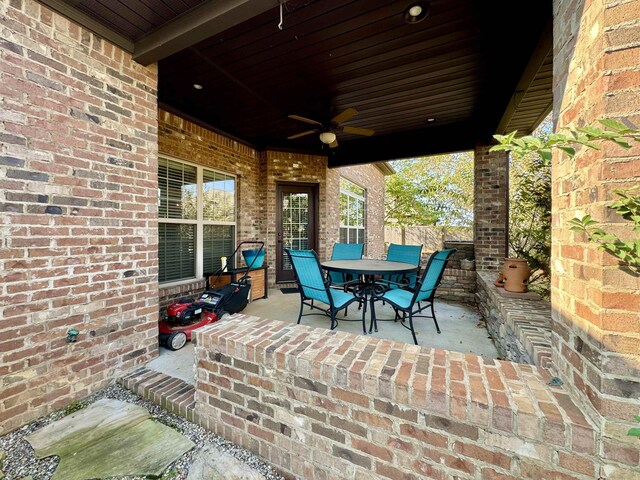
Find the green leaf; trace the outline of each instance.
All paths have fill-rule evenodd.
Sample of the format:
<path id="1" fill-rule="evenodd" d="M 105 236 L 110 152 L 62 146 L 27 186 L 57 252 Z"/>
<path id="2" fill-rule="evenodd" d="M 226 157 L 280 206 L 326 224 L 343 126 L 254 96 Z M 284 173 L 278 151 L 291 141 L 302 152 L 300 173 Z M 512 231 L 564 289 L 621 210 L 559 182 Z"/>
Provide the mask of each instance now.
<path id="1" fill-rule="evenodd" d="M 572 157 L 574 157 L 576 152 L 574 148 L 570 147 L 560 146 L 557 147 Z"/>
<path id="2" fill-rule="evenodd" d="M 627 434 L 629 436 L 634 436 L 640 438 L 640 428 L 634 427 L 629 430 Z"/>
<path id="3" fill-rule="evenodd" d="M 623 140 L 617 138 L 613 138 L 612 141 L 613 141 L 620 146 L 626 149 L 630 149 L 632 148 L 630 144 L 627 142 Z"/>
<path id="4" fill-rule="evenodd" d="M 552 154 L 550 150 L 546 149 L 542 150 L 538 150 L 540 151 L 538 152 L 541 158 L 547 162 L 550 162 L 552 159 Z"/>
<path id="5" fill-rule="evenodd" d="M 590 126 L 586 126 L 577 129 L 578 131 L 583 132 L 587 134 L 597 136 L 602 134 L 602 130 L 596 127 Z"/>
<path id="6" fill-rule="evenodd" d="M 603 120 L 599 120 L 599 123 L 612 130 L 617 131 L 627 131 L 628 127 L 624 124 L 617 120 L 613 119 L 601 119 Z"/>

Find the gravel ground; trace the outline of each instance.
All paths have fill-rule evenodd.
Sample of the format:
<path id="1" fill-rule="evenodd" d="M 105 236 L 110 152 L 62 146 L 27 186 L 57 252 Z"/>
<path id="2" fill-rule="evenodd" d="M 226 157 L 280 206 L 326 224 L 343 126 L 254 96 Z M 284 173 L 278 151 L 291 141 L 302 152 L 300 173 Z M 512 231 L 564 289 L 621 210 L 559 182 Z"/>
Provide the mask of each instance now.
<path id="1" fill-rule="evenodd" d="M 242 462 L 263 474 L 266 480 L 285 480 L 272 467 L 250 452 L 224 439 L 181 417 L 171 413 L 117 385 L 113 385 L 79 402 L 74 403 L 75 410 L 85 407 L 101 398 L 115 399 L 139 405 L 147 408 L 153 418 L 178 431 L 195 443 L 196 447 L 171 464 L 161 478 L 165 480 L 184 480 L 197 452 L 205 445 L 212 444 L 230 454 Z M 58 464 L 58 457 L 49 457 L 39 460 L 35 457 L 33 449 L 25 439 L 26 436 L 42 427 L 63 417 L 71 411 L 61 410 L 36 420 L 0 438 L 0 447 L 6 454 L 2 467 L 6 480 L 18 480 L 31 476 L 32 480 L 49 480 Z M 146 480 L 147 477 L 131 476 L 115 477 L 119 480 Z"/>

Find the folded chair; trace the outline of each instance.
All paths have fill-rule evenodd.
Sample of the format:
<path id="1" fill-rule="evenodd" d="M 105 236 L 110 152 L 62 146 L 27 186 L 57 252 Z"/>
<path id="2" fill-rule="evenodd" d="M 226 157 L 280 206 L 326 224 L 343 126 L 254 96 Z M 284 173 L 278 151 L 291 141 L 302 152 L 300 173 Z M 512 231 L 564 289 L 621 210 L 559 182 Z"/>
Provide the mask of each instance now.
<path id="1" fill-rule="evenodd" d="M 337 325 L 336 315 L 338 311 L 344 309 L 353 302 L 360 302 L 353 292 L 330 288 L 330 280 L 324 276 L 316 253 L 312 250 L 295 250 L 285 249 L 293 267 L 301 298 L 301 305 L 297 322 L 299 325 L 302 317 L 316 314 L 312 312 L 303 315 L 304 306 L 319 310 L 330 317 L 331 321 L 330 328 L 334 329 Z M 316 300 L 329 306 L 329 308 L 321 308 L 314 305 Z M 363 312 L 362 321 L 363 331 L 366 335 L 365 316 Z"/>
<path id="2" fill-rule="evenodd" d="M 396 318 L 391 320 L 397 320 L 398 314 L 402 311 L 402 325 L 411 331 L 414 343 L 418 345 L 413 322 L 414 318 L 433 318 L 437 333 L 441 333 L 435 314 L 433 302 L 436 290 L 441 280 L 447 260 L 454 253 L 455 248 L 433 252 L 421 277 L 415 283 L 415 289 L 408 290 L 406 284 L 400 283 L 378 296 L 371 297 L 370 303 L 371 309 L 371 321 L 369 333 L 374 329 L 378 332 L 374 301 L 380 300 L 390 304 L 396 313 Z M 419 315 L 427 308 L 431 310 L 431 315 Z M 408 315 L 408 327 L 405 322 Z M 421 307 L 420 302 L 427 302 Z"/>
<path id="3" fill-rule="evenodd" d="M 364 246 L 363 244 L 357 244 L 335 243 L 332 252 L 331 260 L 344 260 L 361 259 L 363 254 Z M 342 287 L 346 283 L 354 279 L 352 278 L 347 278 L 344 273 L 336 272 L 329 272 L 329 276 L 332 286 Z"/>

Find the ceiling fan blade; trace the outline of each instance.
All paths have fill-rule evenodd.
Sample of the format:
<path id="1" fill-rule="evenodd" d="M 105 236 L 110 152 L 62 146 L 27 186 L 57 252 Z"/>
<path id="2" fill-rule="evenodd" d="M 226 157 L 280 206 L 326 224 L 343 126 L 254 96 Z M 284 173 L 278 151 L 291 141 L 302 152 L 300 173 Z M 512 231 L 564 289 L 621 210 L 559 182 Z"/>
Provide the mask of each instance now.
<path id="1" fill-rule="evenodd" d="M 344 128 L 343 126 L 343 132 L 348 133 L 359 135 L 370 136 L 374 135 L 375 131 L 371 129 L 352 127 L 345 126 Z"/>
<path id="2" fill-rule="evenodd" d="M 338 146 L 338 142 L 337 139 L 335 140 L 330 144 L 329 145 L 330 148 L 336 148 Z"/>
<path id="3" fill-rule="evenodd" d="M 331 121 L 337 124 L 339 124 L 346 121 L 350 119 L 357 114 L 359 114 L 357 110 L 353 108 L 347 108 L 347 109 L 335 116 Z"/>
<path id="4" fill-rule="evenodd" d="M 317 121 L 300 116 L 296 115 L 288 115 L 289 118 L 296 120 L 314 125 L 324 126 L 323 125 L 323 124 Z"/>
<path id="5" fill-rule="evenodd" d="M 287 137 L 287 139 L 294 139 L 305 136 L 311 134 L 315 133 L 319 130 L 309 130 L 304 132 L 303 132 Z"/>

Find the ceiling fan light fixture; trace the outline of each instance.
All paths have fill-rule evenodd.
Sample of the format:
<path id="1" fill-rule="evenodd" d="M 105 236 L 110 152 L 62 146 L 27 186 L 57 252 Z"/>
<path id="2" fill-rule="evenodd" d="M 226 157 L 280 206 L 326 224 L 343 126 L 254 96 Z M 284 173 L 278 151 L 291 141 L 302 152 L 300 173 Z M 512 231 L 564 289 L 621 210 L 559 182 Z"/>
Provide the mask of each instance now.
<path id="1" fill-rule="evenodd" d="M 324 132 L 320 134 L 320 139 L 322 143 L 328 144 L 332 144 L 336 139 L 336 134 L 332 132 Z"/>
<path id="2" fill-rule="evenodd" d="M 421 1 L 419 2 L 415 2 L 411 4 L 404 10 L 403 17 L 405 22 L 409 24 L 414 24 L 419 22 L 425 19 L 429 12 L 429 5 L 425 2 Z"/>

